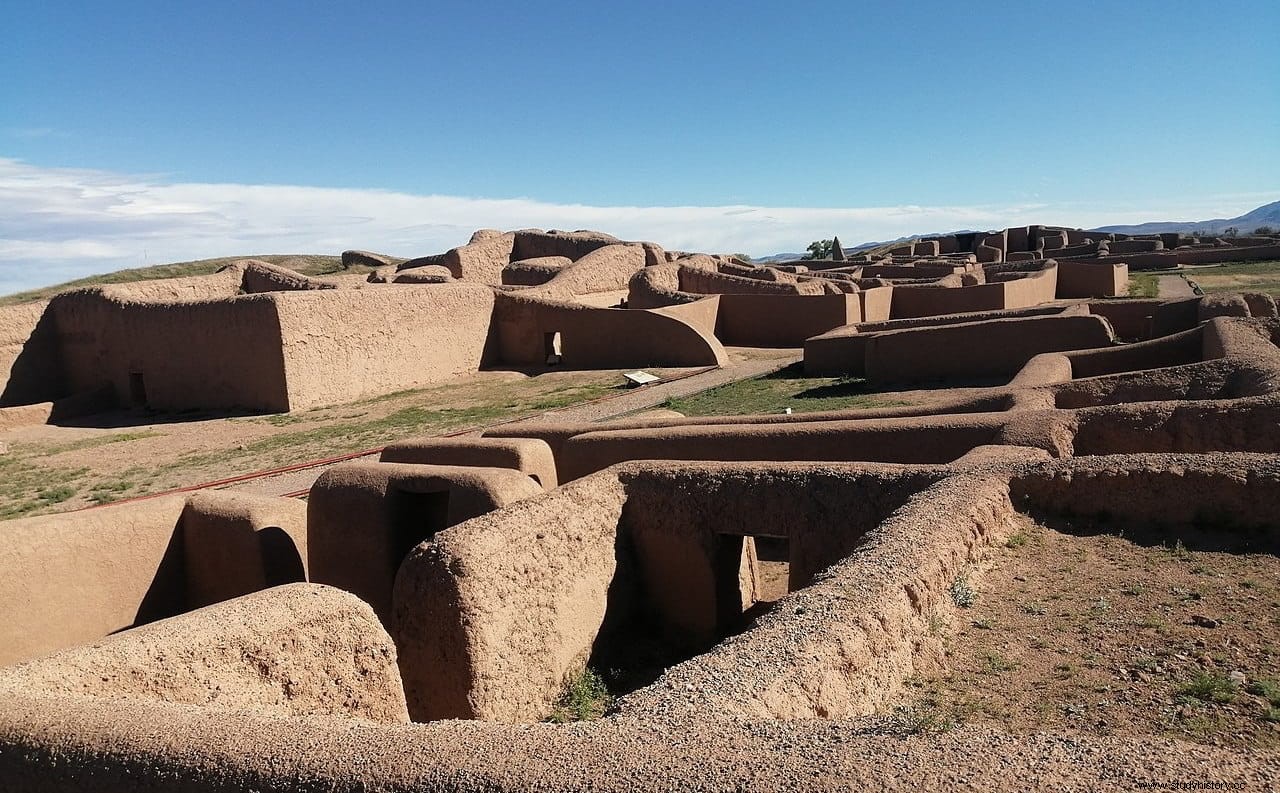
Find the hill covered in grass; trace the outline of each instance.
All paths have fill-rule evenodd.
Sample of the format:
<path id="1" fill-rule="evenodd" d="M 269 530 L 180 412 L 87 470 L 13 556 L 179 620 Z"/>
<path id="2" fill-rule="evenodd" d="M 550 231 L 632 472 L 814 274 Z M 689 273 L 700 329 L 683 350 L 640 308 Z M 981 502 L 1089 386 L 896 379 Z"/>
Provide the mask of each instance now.
<path id="1" fill-rule="evenodd" d="M 208 275 L 235 261 L 251 258 L 282 266 L 310 276 L 320 276 L 336 274 L 355 274 L 369 272 L 370 268 L 361 266 L 343 267 L 340 256 L 283 254 L 224 257 L 127 269 L 75 280 L 64 283 L 0 297 L 0 306 L 32 302 L 47 299 L 58 293 L 77 288 L 151 280 Z"/>

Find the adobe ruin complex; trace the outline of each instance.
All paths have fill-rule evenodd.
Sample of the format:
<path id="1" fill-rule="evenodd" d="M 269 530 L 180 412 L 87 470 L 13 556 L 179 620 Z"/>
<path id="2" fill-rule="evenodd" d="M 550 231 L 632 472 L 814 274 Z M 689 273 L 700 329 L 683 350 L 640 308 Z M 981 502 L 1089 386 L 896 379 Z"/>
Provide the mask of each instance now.
<path id="1" fill-rule="evenodd" d="M 331 467 L 302 500 L 211 490 L 6 522 L 0 552 L 0 791 L 454 790 L 927 790 L 1126 789 L 1162 779 L 1222 782 L 1259 790 L 1280 787 L 1277 753 L 1167 738 L 998 729 L 896 730 L 885 719 L 914 678 L 945 665 L 943 647 L 965 619 L 956 584 L 998 570 L 1002 549 L 1029 524 L 1077 520 L 1275 557 L 1280 544 L 1280 327 L 1275 300 L 1259 293 L 1128 300 L 1128 272 L 1185 263 L 1280 258 L 1274 238 L 1205 240 L 1114 235 L 1035 226 L 924 239 L 872 254 L 758 267 L 730 256 L 676 252 L 595 232 L 479 231 L 463 247 L 403 262 L 350 250 L 343 260 L 377 267 L 371 275 L 313 278 L 249 259 L 209 276 L 86 288 L 0 311 L 5 361 L 0 426 L 39 423 L 116 406 L 291 411 L 436 383 L 487 367 L 718 367 L 728 347 L 802 347 L 805 372 L 938 392 L 924 404 L 800 414 L 628 418 L 602 423 L 507 424 L 466 439 L 404 438 L 372 460 Z M 545 723 L 566 686 L 588 667 L 631 669 L 636 680 L 600 720 Z M 761 571 L 785 564 L 779 592 Z"/>

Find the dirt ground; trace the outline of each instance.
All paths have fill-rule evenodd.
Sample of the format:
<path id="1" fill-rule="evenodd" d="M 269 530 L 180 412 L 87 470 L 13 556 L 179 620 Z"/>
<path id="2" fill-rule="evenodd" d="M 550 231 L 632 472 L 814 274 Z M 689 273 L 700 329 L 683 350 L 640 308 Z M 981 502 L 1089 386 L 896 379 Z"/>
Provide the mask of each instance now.
<path id="1" fill-rule="evenodd" d="M 972 591 L 972 605 L 957 610 L 962 620 L 949 640 L 946 666 L 913 679 L 892 714 L 916 730 L 943 730 L 959 724 L 994 725 L 1013 732 L 1060 731 L 1127 736 L 1159 734 L 1205 744 L 1273 750 L 1280 746 L 1280 560 L 1272 553 L 1225 552 L 1220 543 L 1164 543 L 1109 527 L 1059 525 L 1056 531 L 1028 520 L 1024 531 L 999 550 L 990 568 L 952 587 L 957 604 Z"/>
<path id="2" fill-rule="evenodd" d="M 553 371 L 532 375 L 516 371 L 486 371 L 443 385 L 400 392 L 346 404 L 287 414 L 234 415 L 198 412 L 171 414 L 128 411 L 97 415 L 59 426 L 46 425 L 23 427 L 0 432 L 0 443 L 8 448 L 0 458 L 0 519 L 66 510 L 385 445 L 388 441 L 424 434 L 435 434 L 542 412 L 614 393 L 622 388 L 621 370 Z M 685 370 L 665 369 L 654 372 L 665 377 Z"/>

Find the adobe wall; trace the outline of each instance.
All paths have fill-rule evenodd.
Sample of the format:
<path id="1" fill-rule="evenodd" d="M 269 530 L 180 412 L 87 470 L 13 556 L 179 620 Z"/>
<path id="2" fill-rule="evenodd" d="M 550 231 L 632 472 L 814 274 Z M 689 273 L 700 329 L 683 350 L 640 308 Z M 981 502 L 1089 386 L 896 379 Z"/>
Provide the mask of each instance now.
<path id="1" fill-rule="evenodd" d="M 230 492 L 197 492 L 190 497 L 181 516 L 183 556 L 186 573 L 185 608 L 197 608 L 274 587 L 306 580 L 306 504 L 300 500 L 260 496 Z"/>
<path id="2" fill-rule="evenodd" d="M 135 404 L 139 384 L 144 388 L 146 405 L 156 409 L 251 409 L 286 411 L 291 407 L 287 391 L 276 293 L 223 299 L 165 303 L 120 299 L 120 290 L 92 289 L 63 293 L 49 303 L 57 334 L 66 391 L 72 394 L 110 386 L 121 405 Z M 341 294 L 347 290 L 325 292 L 324 299 Z"/>
<path id="3" fill-rule="evenodd" d="M 1123 296 L 1128 294 L 1128 267 L 1123 264 L 1100 264 L 1089 262 L 1059 261 L 1058 264 L 1056 297 L 1060 299 Z"/>
<path id="4" fill-rule="evenodd" d="M 1105 318 L 1088 315 L 1007 319 L 881 332 L 870 337 L 865 346 L 865 372 L 868 379 L 875 382 L 1012 376 L 1036 354 L 1105 347 L 1115 344 L 1114 333 Z"/>
<path id="5" fill-rule="evenodd" d="M 404 562 L 394 584 L 395 613 L 389 624 L 397 643 L 409 711 L 415 721 L 445 718 L 476 718 L 509 721 L 537 721 L 546 716 L 567 679 L 584 668 L 612 600 L 624 595 L 610 590 L 622 562 L 617 530 L 626 493 L 616 476 L 604 475 L 567 485 L 538 498 L 521 501 L 498 512 L 483 515 L 437 535 L 434 542 L 417 546 Z"/>
<path id="6" fill-rule="evenodd" d="M 270 295 L 279 317 L 283 362 L 289 397 L 286 410 L 343 402 L 443 381 L 476 371 L 485 361 L 495 297 L 488 286 L 458 283 L 427 286 L 390 286 L 371 289 L 281 293 Z"/>
<path id="7" fill-rule="evenodd" d="M 893 295 L 893 287 L 889 286 L 865 287 L 858 292 L 859 303 L 861 314 L 861 321 L 866 322 L 886 321 L 890 319 Z"/>
<path id="8" fill-rule="evenodd" d="M 666 671 L 658 683 L 619 702 L 620 719 L 697 719 L 697 713 L 722 713 L 741 719 L 767 718 L 790 722 L 868 714 L 892 697 L 920 666 L 941 661 L 943 644 L 930 626 L 950 619 L 954 608 L 947 590 L 964 568 L 984 556 L 986 546 L 1001 542 L 1014 531 L 1016 517 L 1003 480 L 958 476 L 931 485 L 920 472 L 861 472 L 855 467 L 829 469 L 788 465 L 830 485 L 821 491 L 838 500 L 843 495 L 855 522 L 843 520 L 835 504 L 815 504 L 803 482 L 788 482 L 787 471 L 761 467 L 768 474 L 769 495 L 742 503 L 742 513 L 753 507 L 776 515 L 802 532 L 812 531 L 813 548 L 827 545 L 834 563 L 806 589 L 788 594 L 787 607 L 762 616 L 747 634 Z M 792 514 L 809 518 L 784 518 L 781 510 L 771 509 L 776 502 L 790 503 Z M 869 497 L 871 509 L 856 503 L 859 494 Z M 695 693 L 664 697 L 664 691 Z"/>
<path id="9" fill-rule="evenodd" d="M 553 278 L 540 288 L 529 290 L 529 295 L 565 300 L 578 295 L 625 290 L 634 273 L 645 268 L 646 250 L 638 244 L 611 244 L 599 247 L 563 268 Z"/>
<path id="10" fill-rule="evenodd" d="M 891 319 L 914 318 L 946 314 L 1012 309 L 1032 306 L 1053 300 L 1056 288 L 1056 267 L 1021 279 L 961 287 L 913 286 L 894 286 Z"/>
<path id="11" fill-rule="evenodd" d="M 565 267 L 572 262 L 567 257 L 549 256 L 515 261 L 503 268 L 502 275 L 502 285 L 520 285 L 531 286 L 543 284 L 555 277 Z"/>
<path id="12" fill-rule="evenodd" d="M 503 233 L 490 230 L 475 231 L 469 244 L 451 249 L 443 255 L 440 264 L 448 268 L 456 279 L 494 285 L 502 284 L 502 270 L 511 262 L 516 238 L 515 233 Z M 533 258 L 533 255 L 519 255 L 518 259 Z"/>
<path id="13" fill-rule="evenodd" d="M 1120 338 L 1127 340 L 1144 340 L 1152 337 L 1152 318 L 1156 309 L 1163 301 L 1155 298 L 1149 299 L 1100 300 L 1092 301 L 1088 304 L 1091 313 L 1107 318 Z"/>
<path id="14" fill-rule="evenodd" d="M 846 374 L 863 375 L 866 370 L 866 344 L 877 332 L 915 328 L 932 327 L 1018 317 L 1076 315 L 1089 313 L 1086 307 L 1055 305 L 1002 311 L 974 312 L 907 319 L 901 319 L 862 323 L 832 330 L 804 340 L 804 366 L 806 374 L 813 376 Z"/>
<path id="15" fill-rule="evenodd" d="M 810 337 L 863 319 L 858 294 L 819 295 L 723 294 L 719 298 L 716 333 L 723 343 L 732 345 L 766 347 L 799 347 Z"/>
<path id="16" fill-rule="evenodd" d="M 241 281 L 241 289 L 246 293 L 307 290 L 335 289 L 335 284 L 311 278 L 284 267 L 257 260 L 245 260 L 235 263 L 244 267 Z"/>
<path id="17" fill-rule="evenodd" d="M 740 295 L 744 294 L 767 295 L 819 295 L 825 293 L 822 284 L 811 281 L 805 283 L 766 280 L 735 275 L 696 267 L 684 266 L 679 269 L 680 291 L 698 294 L 727 294 Z"/>
<path id="18" fill-rule="evenodd" d="M 945 417 L 930 416 L 890 419 L 812 421 L 762 424 L 688 425 L 646 429 L 602 429 L 575 435 L 565 440 L 557 453 L 557 466 L 561 481 L 569 481 L 621 462 L 634 460 L 809 461 L 862 461 L 912 463 L 947 463 L 977 446 L 989 443 L 1005 420 L 1003 413 Z"/>
<path id="19" fill-rule="evenodd" d="M 498 293 L 496 299 L 494 318 L 496 339 L 495 360 L 514 365 L 545 365 L 547 361 L 547 340 L 549 335 L 560 334 L 562 365 L 567 368 L 602 368 L 658 366 L 721 366 L 727 359 L 722 346 L 707 326 L 708 318 L 713 322 L 720 297 L 713 296 L 692 304 L 650 310 L 598 308 L 577 304 L 529 298 L 519 294 Z"/>
<path id="20" fill-rule="evenodd" d="M 67 394 L 58 362 L 57 334 L 54 330 L 52 315 L 46 316 L 47 300 L 32 303 L 0 307 L 0 406 L 16 406 L 51 401 Z"/>
<path id="21" fill-rule="evenodd" d="M 1183 454 L 1143 454 L 1139 466 L 1132 459 L 1103 457 L 1048 463 L 1015 476 L 1011 482 L 1012 495 L 1021 503 L 1027 503 L 1034 512 L 1051 515 L 1103 516 L 1113 525 L 1152 526 L 1184 528 L 1197 527 L 1216 533 L 1254 529 L 1255 551 L 1274 552 L 1280 545 L 1280 536 L 1275 519 L 1280 513 L 1280 475 L 1272 461 L 1251 455 L 1203 457 Z"/>
<path id="22" fill-rule="evenodd" d="M 232 711 L 252 710 L 263 716 L 334 716 L 374 723 L 406 723 L 408 719 L 394 645 L 369 606 L 349 594 L 328 587 L 294 584 L 239 598 L 104 638 L 93 644 L 69 649 L 41 659 L 0 670 L 0 691 L 39 691 L 49 695 L 79 695 L 117 700 L 127 698 Z"/>
<path id="23" fill-rule="evenodd" d="M 1081 408 L 1073 412 L 1075 428 L 1070 450 L 1075 455 L 1129 454 L 1155 452 L 1205 453 L 1210 452 L 1254 452 L 1274 454 L 1280 449 L 1280 401 L 1274 395 L 1234 400 L 1193 402 L 1175 401 Z"/>
<path id="24" fill-rule="evenodd" d="M 1101 349 L 1081 349 L 1065 353 L 1071 364 L 1073 377 L 1090 377 L 1113 373 L 1194 363 L 1202 360 L 1203 331 L 1200 327 L 1180 333 L 1140 342 L 1116 346 L 1107 346 Z"/>
<path id="25" fill-rule="evenodd" d="M 425 437 L 394 442 L 384 448 L 379 458 L 380 462 L 394 462 L 414 464 L 508 468 L 522 472 L 547 490 L 554 489 L 558 483 L 553 454 L 547 443 L 538 439 L 462 438 L 445 438 Z"/>
<path id="26" fill-rule="evenodd" d="M 555 256 L 565 257 L 575 261 L 602 247 L 622 243 L 619 239 L 603 232 L 584 231 L 578 232 L 545 232 L 533 229 L 516 231 L 514 247 L 512 254 L 515 260 Z"/>
<path id="27" fill-rule="evenodd" d="M 416 546 L 439 531 L 512 502 L 543 492 L 542 488 L 520 471 L 497 468 L 357 462 L 335 466 L 320 476 L 310 490 L 307 506 L 307 539 L 309 580 L 345 589 L 369 603 L 385 624 L 390 624 L 393 581 L 403 559 Z"/>
<path id="28" fill-rule="evenodd" d="M 662 307 L 693 302 L 705 298 L 706 296 L 680 291 L 680 277 L 681 265 L 673 263 L 646 267 L 634 273 L 628 283 L 627 307 L 633 309 L 642 309 Z"/>
<path id="29" fill-rule="evenodd" d="M 183 496 L 172 496 L 69 514 L 34 517 L 5 522 L 5 541 L 0 546 L 0 608 L 6 616 L 0 623 L 0 666 L 34 658 L 68 647 L 91 642 L 119 630 L 182 611 L 185 582 L 180 536 L 176 531 L 186 500 Z"/>

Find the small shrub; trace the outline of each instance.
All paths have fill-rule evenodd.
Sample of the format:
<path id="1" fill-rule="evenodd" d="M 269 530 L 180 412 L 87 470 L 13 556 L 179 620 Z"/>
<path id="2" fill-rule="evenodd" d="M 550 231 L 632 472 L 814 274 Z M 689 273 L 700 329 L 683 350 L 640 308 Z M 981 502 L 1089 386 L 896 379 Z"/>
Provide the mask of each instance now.
<path id="1" fill-rule="evenodd" d="M 1028 541 L 1028 537 L 1026 533 L 1022 532 L 1018 532 L 1010 536 L 1006 541 L 1005 546 L 1011 549 L 1015 549 L 1023 547 Z"/>
<path id="2" fill-rule="evenodd" d="M 1042 616 L 1047 612 L 1044 606 L 1038 603 L 1031 602 L 1022 605 L 1021 608 L 1024 613 L 1036 616 Z"/>
<path id="3" fill-rule="evenodd" d="M 972 606 L 976 600 L 976 593 L 972 587 L 967 577 L 962 575 L 956 578 L 952 583 L 949 589 L 949 593 L 953 601 L 957 607 L 968 608 Z"/>
<path id="4" fill-rule="evenodd" d="M 1236 698 L 1237 686 L 1230 679 L 1218 673 L 1212 672 L 1202 672 L 1193 677 L 1192 681 L 1178 690 L 1179 697 L 1185 700 L 1192 699 L 1219 704 L 1226 704 L 1231 702 Z"/>
<path id="5" fill-rule="evenodd" d="M 547 720 L 554 723 L 563 723 L 596 719 L 601 717 L 612 703 L 613 697 L 603 679 L 594 669 L 586 668 L 579 674 L 568 681 L 554 710 Z"/>
<path id="6" fill-rule="evenodd" d="M 1247 689 L 1248 693 L 1262 697 L 1274 708 L 1280 708 L 1280 682 L 1268 679 L 1259 679 L 1250 683 Z"/>
<path id="7" fill-rule="evenodd" d="M 937 733 L 946 731 L 956 726 L 953 719 L 938 712 L 933 702 L 924 705 L 900 706 L 894 708 L 890 721 L 890 728 L 894 733 L 905 734 Z"/>

